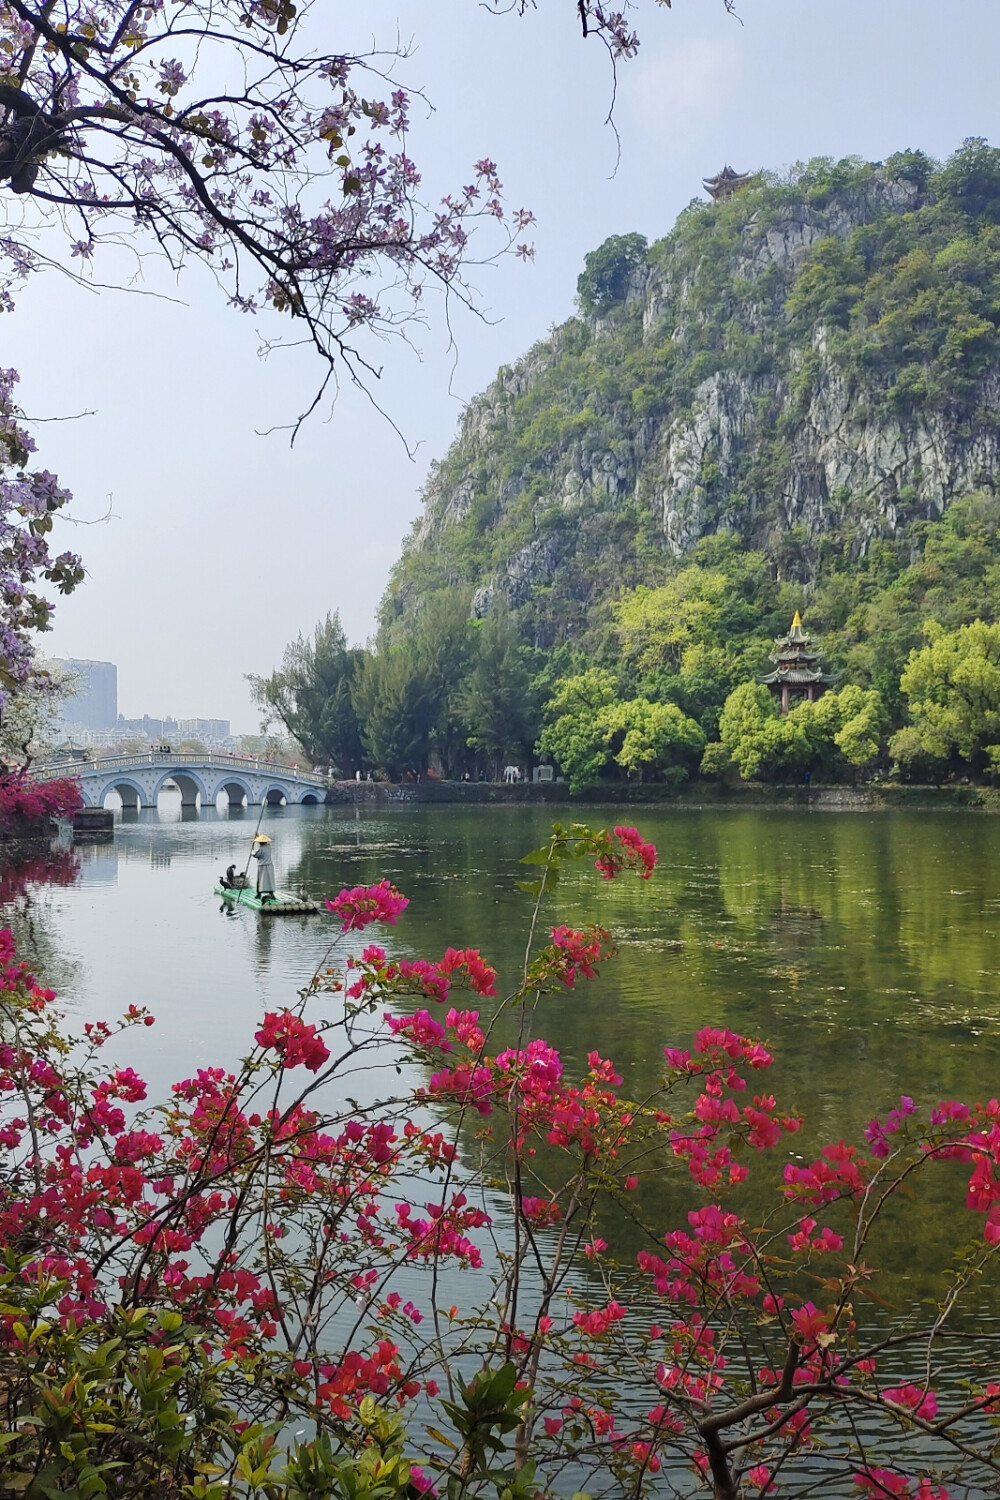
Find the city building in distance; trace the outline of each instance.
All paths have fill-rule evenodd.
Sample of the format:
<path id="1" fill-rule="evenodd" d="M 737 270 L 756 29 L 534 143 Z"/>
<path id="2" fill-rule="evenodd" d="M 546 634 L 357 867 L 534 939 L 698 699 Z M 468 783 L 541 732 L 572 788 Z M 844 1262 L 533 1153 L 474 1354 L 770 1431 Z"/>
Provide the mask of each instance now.
<path id="1" fill-rule="evenodd" d="M 196 740 L 209 748 L 226 744 L 230 739 L 230 721 L 224 719 L 206 718 L 195 718 L 179 720 L 171 717 L 155 718 L 145 715 L 141 718 L 129 719 L 119 715 L 117 726 L 119 739 L 142 738 L 158 742 L 174 742 L 186 740 Z"/>
<path id="2" fill-rule="evenodd" d="M 177 724 L 177 732 L 182 738 L 199 740 L 207 744 L 220 743 L 230 738 L 230 721 L 224 719 L 206 718 L 180 719 Z"/>
<path id="3" fill-rule="evenodd" d="M 51 665 L 64 671 L 73 683 L 72 690 L 60 704 L 55 724 L 55 733 L 62 740 L 86 749 L 111 749 L 131 740 L 154 744 L 196 741 L 207 749 L 235 747 L 228 720 L 219 718 L 190 718 L 179 720 L 171 716 L 128 718 L 118 712 L 117 669 L 114 663 L 77 659 L 53 659 Z"/>

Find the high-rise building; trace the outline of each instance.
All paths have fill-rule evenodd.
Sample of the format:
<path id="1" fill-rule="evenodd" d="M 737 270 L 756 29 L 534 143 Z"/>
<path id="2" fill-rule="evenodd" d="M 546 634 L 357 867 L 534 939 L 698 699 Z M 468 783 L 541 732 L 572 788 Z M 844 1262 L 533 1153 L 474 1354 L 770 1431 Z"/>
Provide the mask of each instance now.
<path id="1" fill-rule="evenodd" d="M 117 693 L 117 667 L 114 663 L 79 659 L 56 659 L 53 664 L 66 670 L 74 679 L 73 691 L 64 700 L 61 707 L 61 722 L 96 729 L 107 729 L 115 726 L 118 718 Z"/>

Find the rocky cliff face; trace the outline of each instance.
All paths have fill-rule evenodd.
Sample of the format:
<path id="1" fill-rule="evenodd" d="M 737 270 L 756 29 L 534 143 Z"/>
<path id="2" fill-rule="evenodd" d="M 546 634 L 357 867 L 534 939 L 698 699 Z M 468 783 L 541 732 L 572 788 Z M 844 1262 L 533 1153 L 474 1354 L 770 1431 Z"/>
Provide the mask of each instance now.
<path id="1" fill-rule="evenodd" d="M 471 590 L 473 612 L 484 613 L 501 590 L 538 639 L 579 633 L 607 593 L 660 575 L 708 534 L 725 529 L 770 555 L 777 574 L 811 581 L 830 552 L 857 558 L 879 537 L 904 545 L 915 520 L 938 517 L 952 498 L 993 482 L 1000 472 L 1000 300 L 1000 239 L 994 222 L 971 213 L 923 159 L 909 154 L 883 165 L 813 163 L 790 184 L 764 180 L 723 205 L 693 206 L 628 275 L 623 298 L 561 326 L 470 404 L 453 448 L 428 481 L 425 503 L 386 597 L 386 620 L 403 615 L 432 589 L 459 584 Z"/>

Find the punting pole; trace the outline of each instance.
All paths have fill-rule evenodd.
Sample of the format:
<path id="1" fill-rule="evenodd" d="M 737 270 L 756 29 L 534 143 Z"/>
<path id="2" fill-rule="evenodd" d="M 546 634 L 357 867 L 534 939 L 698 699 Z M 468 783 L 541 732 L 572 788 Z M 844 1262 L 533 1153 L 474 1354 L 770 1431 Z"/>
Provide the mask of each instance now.
<path id="1" fill-rule="evenodd" d="M 237 899 L 236 904 L 240 904 L 244 890 L 247 889 L 246 882 L 248 878 L 249 865 L 253 854 L 253 847 L 256 836 L 259 832 L 266 801 L 262 800 L 259 814 L 254 836 L 251 841 L 250 847 L 243 875 L 244 884 L 237 894 Z"/>

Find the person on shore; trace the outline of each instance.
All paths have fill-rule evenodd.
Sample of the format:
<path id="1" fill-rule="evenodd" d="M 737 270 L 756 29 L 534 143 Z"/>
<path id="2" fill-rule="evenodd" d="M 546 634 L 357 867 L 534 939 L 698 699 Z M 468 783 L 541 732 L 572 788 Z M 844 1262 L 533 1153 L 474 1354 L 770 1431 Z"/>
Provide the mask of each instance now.
<path id="1" fill-rule="evenodd" d="M 257 834 L 254 839 L 254 847 L 252 857 L 257 860 L 256 885 L 256 892 L 263 905 L 275 901 L 275 879 L 270 836 Z"/>

